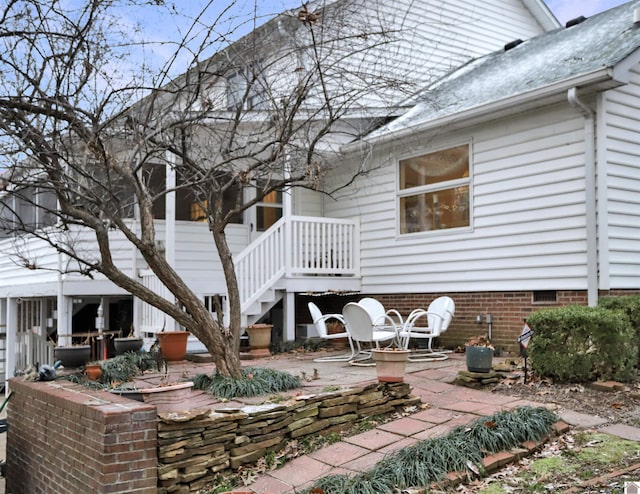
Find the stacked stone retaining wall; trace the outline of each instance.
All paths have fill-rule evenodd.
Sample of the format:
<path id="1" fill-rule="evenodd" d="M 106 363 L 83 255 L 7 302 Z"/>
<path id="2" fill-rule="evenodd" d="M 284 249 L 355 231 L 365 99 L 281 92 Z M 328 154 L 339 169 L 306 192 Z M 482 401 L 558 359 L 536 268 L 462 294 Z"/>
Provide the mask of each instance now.
<path id="1" fill-rule="evenodd" d="M 375 383 L 367 386 L 297 397 L 286 402 L 236 408 L 221 408 L 212 412 L 208 410 L 160 414 L 158 428 L 159 494 L 196 492 L 205 487 L 221 473 L 237 470 L 241 467 L 253 464 L 271 450 L 276 451 L 282 448 L 288 441 L 312 434 L 327 434 L 348 429 L 365 418 L 390 413 L 400 408 L 420 404 L 420 399 L 411 395 L 411 388 L 407 383 L 391 384 L 381 384 Z"/>

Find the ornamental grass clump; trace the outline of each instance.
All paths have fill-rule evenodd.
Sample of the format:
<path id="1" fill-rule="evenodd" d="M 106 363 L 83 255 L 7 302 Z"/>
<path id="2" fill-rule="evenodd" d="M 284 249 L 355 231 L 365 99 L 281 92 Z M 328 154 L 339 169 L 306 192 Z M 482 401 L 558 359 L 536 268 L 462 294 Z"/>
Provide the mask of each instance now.
<path id="1" fill-rule="evenodd" d="M 242 369 L 243 377 L 239 379 L 232 378 L 216 373 L 210 376 L 205 374 L 198 374 L 193 378 L 194 388 L 205 391 L 219 398 L 230 399 L 237 397 L 245 397 L 258 396 L 290 390 L 300 387 L 300 379 L 286 372 L 265 368 L 246 367 Z"/>
<path id="2" fill-rule="evenodd" d="M 101 379 L 102 383 L 109 385 L 118 385 L 129 381 L 136 376 L 140 375 L 149 370 L 155 370 L 160 371 L 164 368 L 166 371 L 166 364 L 159 354 L 155 352 L 127 352 L 123 354 L 109 359 L 101 363 L 102 375 Z"/>
<path id="3" fill-rule="evenodd" d="M 319 480 L 307 493 L 340 494 L 381 494 L 394 493 L 404 489 L 428 487 L 433 483 L 441 481 L 448 472 L 480 471 L 482 458 L 487 454 L 512 449 L 529 440 L 538 441 L 548 435 L 557 419 L 554 413 L 545 408 L 522 407 L 511 411 L 500 412 L 488 417 L 481 418 L 466 426 L 459 426 L 446 436 L 423 441 L 402 449 L 380 461 L 372 470 L 352 476 L 344 475 L 332 475 Z"/>

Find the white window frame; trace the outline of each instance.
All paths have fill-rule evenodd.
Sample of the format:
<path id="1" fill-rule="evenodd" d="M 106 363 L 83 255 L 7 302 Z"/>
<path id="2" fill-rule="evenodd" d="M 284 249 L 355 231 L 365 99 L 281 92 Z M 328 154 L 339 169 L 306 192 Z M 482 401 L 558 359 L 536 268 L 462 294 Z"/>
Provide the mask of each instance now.
<path id="1" fill-rule="evenodd" d="M 428 235 L 443 235 L 465 231 L 471 231 L 473 227 L 473 146 L 472 140 L 467 140 L 427 149 L 401 156 L 395 161 L 395 170 L 396 178 L 395 183 L 396 229 L 396 237 L 402 239 Z M 401 198 L 417 196 L 421 194 L 437 192 L 440 190 L 448 190 L 463 186 L 468 186 L 468 195 L 469 225 L 459 227 L 445 228 L 403 233 L 401 231 Z M 431 184 L 403 189 L 400 188 L 400 162 L 404 160 L 423 155 L 431 154 L 457 147 L 466 146 L 468 147 L 469 171 L 469 176 L 465 178 Z"/>

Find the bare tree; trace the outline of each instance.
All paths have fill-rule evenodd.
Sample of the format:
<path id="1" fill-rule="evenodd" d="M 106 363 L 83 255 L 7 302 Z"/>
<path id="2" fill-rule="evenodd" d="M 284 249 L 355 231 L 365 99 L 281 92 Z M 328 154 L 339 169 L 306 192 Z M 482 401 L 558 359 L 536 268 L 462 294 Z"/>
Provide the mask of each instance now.
<path id="1" fill-rule="evenodd" d="M 372 8 L 363 9 L 360 2 L 344 1 L 312 10 L 304 6 L 259 27 L 233 44 L 229 19 L 221 14 L 209 21 L 205 10 L 182 39 L 174 41 L 174 55 L 160 72 L 150 74 L 142 64 L 135 77 L 125 77 L 127 64 L 141 59 L 144 46 L 118 25 L 116 8 L 135 4 L 170 12 L 173 7 L 161 1 L 127 0 L 87 0 L 82 3 L 53 0 L 10 0 L 0 13 L 0 150 L 5 170 L 0 185 L 5 197 L 0 223 L 6 234 L 39 237 L 75 263 L 66 266 L 90 277 L 98 272 L 126 291 L 164 312 L 200 339 L 212 355 L 220 373 L 240 376 L 239 345 L 241 318 L 239 290 L 231 251 L 224 231 L 244 211 L 275 191 L 296 187 L 320 189 L 323 176 L 335 166 L 338 145 L 356 138 L 378 117 L 387 115 L 387 98 L 412 85 L 388 69 L 394 34 Z M 175 200 L 175 194 L 185 194 L 195 203 L 208 223 L 223 268 L 230 305 L 229 327 L 214 319 L 201 300 L 167 260 L 157 241 L 155 223 L 165 201 Z M 135 276 L 121 269 L 112 257 L 114 239 L 124 239 L 134 246 L 148 266 L 175 298 L 175 303 L 151 291 Z M 172 78 L 172 62 L 188 53 L 192 60 L 182 75 Z M 15 253 L 29 269 L 39 269 L 37 261 L 18 248 Z M 249 196 L 241 192 L 249 187 L 255 192 Z M 232 2 L 222 13 L 234 12 Z M 237 26 L 249 20 L 236 18 Z M 202 36 L 194 43 L 195 32 Z"/>

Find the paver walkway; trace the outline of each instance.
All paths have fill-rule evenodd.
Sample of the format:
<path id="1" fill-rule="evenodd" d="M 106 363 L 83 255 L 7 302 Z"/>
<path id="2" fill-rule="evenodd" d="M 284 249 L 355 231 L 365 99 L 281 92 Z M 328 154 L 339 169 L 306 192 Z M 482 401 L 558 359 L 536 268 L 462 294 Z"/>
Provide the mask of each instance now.
<path id="1" fill-rule="evenodd" d="M 422 440 L 445 435 L 456 426 L 469 423 L 481 416 L 526 405 L 539 406 L 543 404 L 458 386 L 452 384 L 459 370 L 464 368 L 464 355 L 452 354 L 447 361 L 408 364 L 406 380 L 413 388 L 413 394 L 419 397 L 428 408 L 408 416 L 382 424 L 372 430 L 355 435 L 289 462 L 281 468 L 258 477 L 247 488 L 257 494 L 292 494 L 311 485 L 316 480 L 327 475 L 361 472 L 371 468 L 387 454 Z M 247 365 L 277 368 L 302 377 L 306 393 L 312 393 L 334 385 L 346 386 L 373 382 L 376 378 L 375 367 L 357 367 L 342 363 L 315 363 L 313 353 L 282 354 L 276 357 L 243 362 Z M 576 428 L 600 427 L 603 431 L 628 439 L 640 441 L 640 429 L 620 424 L 607 424 L 605 419 L 583 414 L 570 410 L 557 410 L 561 419 Z M 139 384 L 181 380 L 187 376 L 192 377 L 200 373 L 210 374 L 215 367 L 209 363 L 184 361 L 171 363 L 167 375 L 149 375 L 140 380 Z M 209 395 L 194 391 L 190 400 L 191 407 L 216 407 L 216 400 Z M 6 434 L 0 434 L 0 458 L 4 457 Z M 245 399 L 242 403 L 258 403 L 262 398 Z M 0 479 L 0 494 L 4 494 L 4 479 Z"/>
<path id="2" fill-rule="evenodd" d="M 457 426 L 472 422 L 480 416 L 489 415 L 501 410 L 507 410 L 522 406 L 544 406 L 544 404 L 453 385 L 457 372 L 464 367 L 464 356 L 453 354 L 448 361 L 408 365 L 406 381 L 412 385 L 414 394 L 431 407 L 406 417 L 382 424 L 375 429 L 346 438 L 341 442 L 323 448 L 303 457 L 292 460 L 283 467 L 260 476 L 246 488 L 258 494 L 292 494 L 312 485 L 319 478 L 329 475 L 360 472 L 371 469 L 387 454 L 422 440 L 445 435 Z M 331 381 L 332 375 L 342 380 L 342 384 L 367 382 L 375 379 L 375 369 L 356 370 L 345 364 L 314 363 L 308 359 L 303 365 L 319 368 L 320 378 Z M 590 428 L 607 424 L 602 419 L 568 410 L 556 410 L 561 419 L 576 428 Z M 640 441 L 640 429 L 616 424 L 604 427 L 605 432 Z M 296 364 L 288 368 L 293 368 L 295 373 Z M 259 363 L 270 365 L 267 361 Z M 271 363 L 275 368 L 280 365 Z"/>

